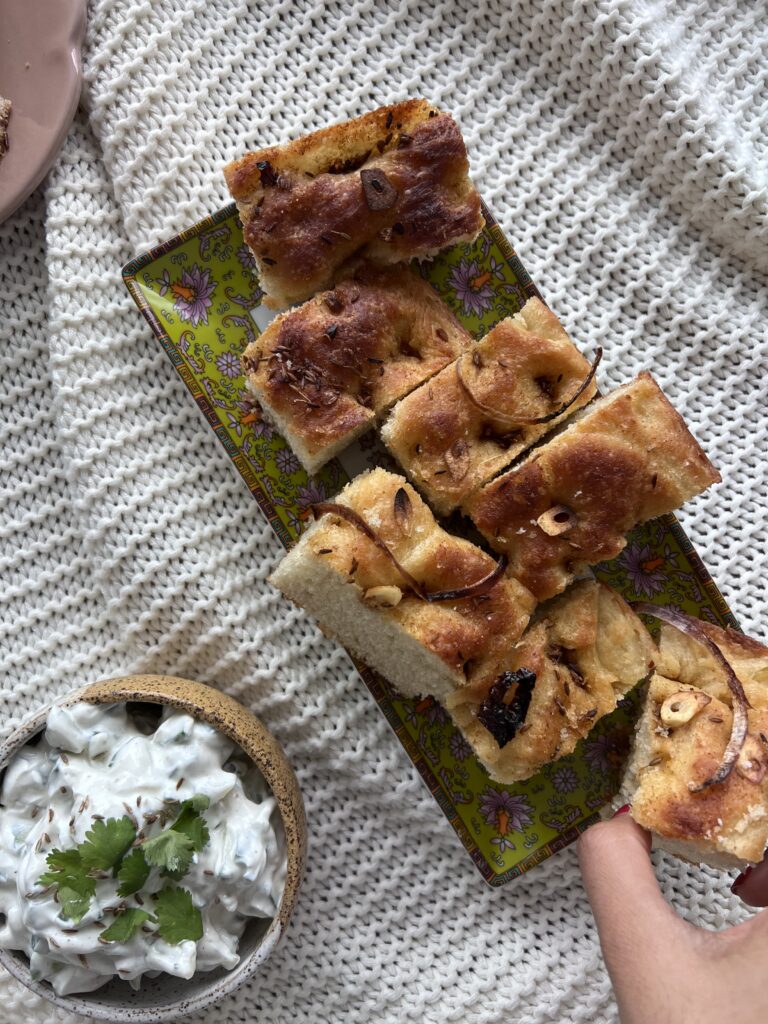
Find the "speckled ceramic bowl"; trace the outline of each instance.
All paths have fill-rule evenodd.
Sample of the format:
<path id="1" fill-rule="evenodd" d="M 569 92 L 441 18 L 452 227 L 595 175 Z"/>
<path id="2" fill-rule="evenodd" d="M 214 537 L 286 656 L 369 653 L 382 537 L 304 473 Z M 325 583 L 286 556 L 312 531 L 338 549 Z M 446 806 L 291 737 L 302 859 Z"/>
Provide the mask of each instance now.
<path id="1" fill-rule="evenodd" d="M 24 955 L 0 949 L 0 963 L 15 977 L 34 992 L 62 1008 L 94 1019 L 135 1024 L 168 1021 L 200 1010 L 227 995 L 250 977 L 271 954 L 287 925 L 298 895 L 306 853 L 306 824 L 300 791 L 294 773 L 275 739 L 245 707 L 219 691 L 199 683 L 175 677 L 146 675 L 106 680 L 73 692 L 56 702 L 67 705 L 83 701 L 94 703 L 143 702 L 170 705 L 210 724 L 238 744 L 260 770 L 275 797 L 282 816 L 287 848 L 287 872 L 284 892 L 275 918 L 271 921 L 250 919 L 238 946 L 242 961 L 233 969 L 201 972 L 188 981 L 167 975 L 143 980 L 138 992 L 116 979 L 94 992 L 58 997 L 47 983 L 33 981 Z M 0 771 L 11 761 L 18 750 L 45 727 L 49 708 L 45 707 L 27 720 L 0 748 Z"/>

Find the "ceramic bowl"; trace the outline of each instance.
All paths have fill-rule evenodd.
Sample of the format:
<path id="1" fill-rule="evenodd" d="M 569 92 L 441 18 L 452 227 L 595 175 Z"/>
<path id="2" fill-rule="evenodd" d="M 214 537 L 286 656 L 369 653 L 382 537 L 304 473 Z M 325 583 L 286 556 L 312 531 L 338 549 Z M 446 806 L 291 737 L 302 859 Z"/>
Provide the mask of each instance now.
<path id="1" fill-rule="evenodd" d="M 47 983 L 32 980 L 25 955 L 14 951 L 0 950 L 0 963 L 25 986 L 61 1008 L 95 1019 L 134 1024 L 168 1021 L 200 1010 L 230 993 L 252 975 L 270 955 L 285 930 L 296 901 L 303 871 L 306 848 L 306 826 L 303 804 L 296 778 L 278 743 L 259 720 L 235 700 L 209 686 L 176 677 L 147 675 L 120 678 L 94 683 L 57 700 L 56 704 L 140 702 L 172 706 L 212 725 L 236 743 L 257 766 L 274 794 L 282 817 L 287 849 L 286 885 L 274 920 L 250 919 L 239 944 L 240 962 L 234 969 L 198 973 L 190 981 L 163 974 L 154 979 L 142 979 L 140 990 L 136 992 L 118 978 L 93 992 L 58 997 Z M 0 771 L 31 738 L 45 728 L 49 705 L 25 721 L 0 748 Z"/>

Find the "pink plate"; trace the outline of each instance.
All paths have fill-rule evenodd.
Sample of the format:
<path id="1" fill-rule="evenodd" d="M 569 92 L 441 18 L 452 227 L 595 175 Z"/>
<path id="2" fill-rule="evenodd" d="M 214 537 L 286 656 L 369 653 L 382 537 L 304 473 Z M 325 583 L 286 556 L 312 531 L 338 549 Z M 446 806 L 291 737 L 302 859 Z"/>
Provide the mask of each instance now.
<path id="1" fill-rule="evenodd" d="M 0 0 L 0 95 L 12 102 L 12 109 L 8 131 L 9 144 L 7 153 L 0 161 L 0 222 L 6 219 L 38 186 L 49 169 L 65 137 L 77 107 L 81 85 L 80 50 L 85 30 L 86 0 Z"/>

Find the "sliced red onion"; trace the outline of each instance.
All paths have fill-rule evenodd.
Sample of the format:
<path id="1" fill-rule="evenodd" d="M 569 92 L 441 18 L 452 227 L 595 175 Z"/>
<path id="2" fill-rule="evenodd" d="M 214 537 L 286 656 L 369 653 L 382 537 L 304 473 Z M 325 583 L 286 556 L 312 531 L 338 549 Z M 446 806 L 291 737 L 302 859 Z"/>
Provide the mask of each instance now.
<path id="1" fill-rule="evenodd" d="M 399 526 L 405 536 L 410 536 L 412 530 L 413 520 L 413 515 L 412 504 L 407 492 L 404 487 L 399 487 L 395 495 L 393 506 L 395 519 Z"/>
<path id="2" fill-rule="evenodd" d="M 331 502 L 320 502 L 311 506 L 314 517 L 325 514 L 337 515 L 354 526 L 374 543 L 389 559 L 417 597 L 430 603 L 480 597 L 488 593 L 504 573 L 507 565 L 507 557 L 503 554 L 490 573 L 474 583 L 463 587 L 430 593 L 403 567 L 378 534 L 355 510 L 343 504 Z"/>
<path id="3" fill-rule="evenodd" d="M 489 592 L 504 573 L 508 563 L 507 555 L 502 555 L 492 571 L 476 582 L 467 586 L 439 592 L 425 593 L 424 597 L 427 602 L 434 602 L 456 600 L 483 596 Z"/>
<path id="4" fill-rule="evenodd" d="M 315 518 L 325 513 L 339 516 L 354 526 L 367 537 L 386 555 L 409 586 L 420 598 L 425 599 L 424 588 L 400 563 L 381 538 L 376 532 L 358 513 L 348 506 L 333 502 L 322 502 L 312 505 L 312 511 Z"/>
<path id="5" fill-rule="evenodd" d="M 506 426 L 521 426 L 541 424 L 549 422 L 557 418 L 574 404 L 592 382 L 602 358 L 603 352 L 602 348 L 598 346 L 594 360 L 588 373 L 573 396 L 553 411 L 541 417 L 520 417 L 501 412 L 482 402 L 475 396 L 464 378 L 461 368 L 462 358 L 458 359 L 455 364 L 458 383 L 471 402 L 483 413 Z"/>

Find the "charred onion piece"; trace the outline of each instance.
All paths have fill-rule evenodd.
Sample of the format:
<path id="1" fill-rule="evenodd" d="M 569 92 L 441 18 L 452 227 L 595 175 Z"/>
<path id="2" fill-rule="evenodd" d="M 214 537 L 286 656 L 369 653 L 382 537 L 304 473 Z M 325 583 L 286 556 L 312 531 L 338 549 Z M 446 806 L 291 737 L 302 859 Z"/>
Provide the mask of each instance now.
<path id="1" fill-rule="evenodd" d="M 413 518 L 412 503 L 404 487 L 399 487 L 395 494 L 393 506 L 394 517 L 403 533 L 406 537 L 410 536 L 412 530 Z"/>
<path id="2" fill-rule="evenodd" d="M 345 505 L 332 502 L 320 502 L 312 506 L 313 515 L 317 518 L 324 514 L 336 515 L 344 519 L 359 530 L 375 544 L 389 559 L 414 593 L 421 599 L 431 603 L 443 601 L 451 601 L 483 596 L 490 591 L 505 571 L 507 564 L 507 557 L 503 554 L 492 571 L 475 583 L 455 589 L 430 593 L 402 566 L 378 534 L 356 511 Z"/>
<path id="3" fill-rule="evenodd" d="M 424 593 L 424 599 L 429 602 L 447 601 L 480 597 L 488 593 L 504 573 L 508 563 L 507 555 L 502 555 L 492 571 L 473 584 L 455 589 L 430 593 Z"/>
<path id="4" fill-rule="evenodd" d="M 742 685 L 729 662 L 717 646 L 701 627 L 700 620 L 667 608 L 642 602 L 631 605 L 635 612 L 653 617 L 669 624 L 703 644 L 725 671 L 727 683 L 733 697 L 733 719 L 731 735 L 719 766 L 711 777 L 697 786 L 689 785 L 690 792 L 700 792 L 727 779 L 737 762 L 747 735 L 749 702 Z"/>
<path id="5" fill-rule="evenodd" d="M 493 736 L 501 749 L 513 739 L 525 722 L 536 680 L 536 673 L 526 668 L 522 668 L 516 671 L 504 671 L 490 688 L 477 713 L 478 720 Z M 516 687 L 514 695 L 508 704 L 505 698 L 512 685 Z"/>
<path id="6" fill-rule="evenodd" d="M 260 174 L 260 181 L 263 186 L 273 186 L 277 184 L 278 178 L 271 163 L 267 160 L 257 162 L 256 166 Z"/>
<path id="7" fill-rule="evenodd" d="M 389 559 L 411 589 L 422 599 L 426 599 L 424 588 L 399 562 L 375 530 L 353 509 L 343 504 L 332 502 L 321 502 L 313 505 L 312 510 L 315 517 L 326 513 L 339 516 L 354 526 L 374 543 Z"/>
<path id="8" fill-rule="evenodd" d="M 591 383 L 595 375 L 603 354 L 602 348 L 598 346 L 594 360 L 587 375 L 571 398 L 562 404 L 558 408 L 542 417 L 522 417 L 507 414 L 494 409 L 476 398 L 463 376 L 461 368 L 462 356 L 456 362 L 456 374 L 459 385 L 469 399 L 479 410 L 495 420 L 507 426 L 516 426 L 533 425 L 547 423 L 558 417 L 574 404 Z"/>

